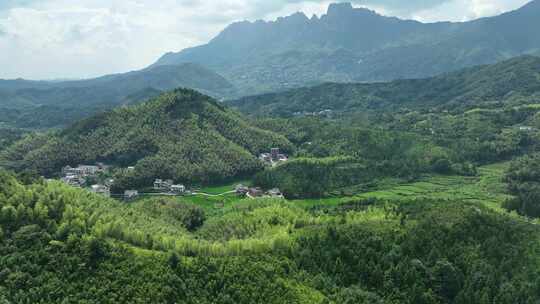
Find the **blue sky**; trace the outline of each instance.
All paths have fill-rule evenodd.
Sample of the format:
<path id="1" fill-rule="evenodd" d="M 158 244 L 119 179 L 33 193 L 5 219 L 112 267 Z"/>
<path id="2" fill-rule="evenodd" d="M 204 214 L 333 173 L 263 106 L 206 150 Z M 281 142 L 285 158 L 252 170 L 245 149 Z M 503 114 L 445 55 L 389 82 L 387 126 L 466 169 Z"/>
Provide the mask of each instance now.
<path id="1" fill-rule="evenodd" d="M 114 0 L 0 0 L 0 78 L 52 79 L 57 78 L 83 78 L 138 69 L 149 65 L 165 52 L 174 51 L 207 42 L 229 23 L 241 20 L 271 19 L 303 10 L 308 15 L 322 15 L 331 1 L 323 0 Z M 368 7 L 382 14 L 425 21 L 461 21 L 499 14 L 520 7 L 530 0 L 352 0 L 354 5 Z"/>
<path id="2" fill-rule="evenodd" d="M 8 9 L 8 8 L 31 4 L 36 2 L 38 1 L 32 0 L 3 0 L 1 1 L 0 2 L 0 10 Z"/>

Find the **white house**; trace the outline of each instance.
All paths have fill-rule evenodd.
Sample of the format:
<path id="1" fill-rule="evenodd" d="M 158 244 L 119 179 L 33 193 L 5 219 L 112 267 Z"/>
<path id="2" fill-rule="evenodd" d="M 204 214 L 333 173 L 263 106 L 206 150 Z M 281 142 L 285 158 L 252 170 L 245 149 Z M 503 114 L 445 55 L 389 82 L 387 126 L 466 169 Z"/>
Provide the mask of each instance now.
<path id="1" fill-rule="evenodd" d="M 107 186 L 103 185 L 92 185 L 90 191 L 94 193 L 102 195 L 106 197 L 110 197 L 110 190 Z"/>
<path id="2" fill-rule="evenodd" d="M 266 193 L 271 197 L 277 197 L 282 198 L 283 196 L 283 195 L 279 189 L 275 188 L 270 190 Z"/>
<path id="3" fill-rule="evenodd" d="M 154 189 L 157 190 L 169 190 L 170 192 L 172 185 L 173 187 L 173 182 L 172 180 L 168 180 L 156 179 L 154 182 Z"/>
<path id="4" fill-rule="evenodd" d="M 78 169 L 82 172 L 83 175 L 93 175 L 97 174 L 100 170 L 101 169 L 97 166 L 89 165 L 79 165 Z"/>
<path id="5" fill-rule="evenodd" d="M 185 186 L 183 185 L 171 185 L 170 190 L 170 192 L 179 194 L 183 194 L 186 190 Z"/>
<path id="6" fill-rule="evenodd" d="M 139 194 L 137 190 L 126 190 L 124 193 L 124 199 L 127 200 L 131 200 L 137 198 Z"/>

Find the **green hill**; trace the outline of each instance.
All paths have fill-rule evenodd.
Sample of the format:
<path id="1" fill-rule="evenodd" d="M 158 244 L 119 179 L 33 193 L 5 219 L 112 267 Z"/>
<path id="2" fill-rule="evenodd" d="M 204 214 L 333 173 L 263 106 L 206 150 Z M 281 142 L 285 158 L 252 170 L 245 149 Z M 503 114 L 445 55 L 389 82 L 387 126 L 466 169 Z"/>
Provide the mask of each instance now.
<path id="1" fill-rule="evenodd" d="M 291 150 L 292 146 L 284 137 L 250 126 L 243 118 L 212 99 L 195 91 L 179 89 L 172 92 L 165 93 L 145 103 L 129 107 L 124 107 L 83 120 L 60 132 L 29 136 L 5 151 L 2 158 L 4 164 L 9 168 L 20 170 L 33 170 L 45 175 L 53 175 L 58 172 L 62 166 L 100 161 L 124 167 L 135 166 L 135 171 L 125 176 L 131 182 L 148 186 L 154 177 L 171 178 L 180 182 L 214 182 L 240 175 L 249 174 L 261 168 L 261 164 L 254 155 L 272 147 L 280 147 L 285 150 Z"/>
<path id="2" fill-rule="evenodd" d="M 248 97 L 228 102 L 229 105 L 239 108 L 243 112 L 255 115 L 289 116 L 317 112 L 328 109 L 340 113 L 350 113 L 354 112 L 399 110 L 403 108 L 430 108 L 435 107 L 454 110 L 469 106 L 487 105 L 497 103 L 518 103 L 521 99 L 534 100 L 540 100 L 540 57 L 532 56 L 522 56 L 496 64 L 470 68 L 459 71 L 430 78 L 410 80 L 398 80 L 386 83 L 344 84 L 329 83 L 318 86 L 296 89 L 284 92 Z"/>

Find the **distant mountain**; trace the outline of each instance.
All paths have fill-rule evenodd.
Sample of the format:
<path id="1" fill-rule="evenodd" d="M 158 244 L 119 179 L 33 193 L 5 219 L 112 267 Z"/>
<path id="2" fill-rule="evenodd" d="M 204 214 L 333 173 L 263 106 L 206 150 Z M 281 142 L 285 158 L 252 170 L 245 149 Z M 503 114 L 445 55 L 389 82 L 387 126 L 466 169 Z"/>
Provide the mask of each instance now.
<path id="1" fill-rule="evenodd" d="M 130 95 L 126 96 L 122 102 L 123 104 L 127 105 L 131 105 L 139 103 L 146 101 L 163 93 L 162 91 L 155 89 L 151 87 L 147 87 Z"/>
<path id="2" fill-rule="evenodd" d="M 0 125 L 4 124 L 10 127 L 23 129 L 38 130 L 53 128 L 58 128 L 69 125 L 75 122 L 100 112 L 102 112 L 112 106 L 84 106 L 63 107 L 61 106 L 33 106 L 20 109 L 0 108 Z"/>
<path id="3" fill-rule="evenodd" d="M 63 131 L 50 135 L 38 135 L 24 139 L 8 149 L 0 157 L 0 162 L 9 168 L 20 170 L 33 170 L 45 175 L 52 175 L 59 172 L 62 166 L 100 161 L 121 166 L 135 166 L 135 170 L 126 176 L 127 183 L 136 183 L 143 186 L 150 184 L 153 178 L 171 178 L 179 182 L 212 182 L 252 173 L 261 168 L 261 164 L 255 155 L 272 147 L 280 147 L 285 150 L 292 150 L 292 144 L 282 136 L 253 127 L 240 116 L 213 99 L 192 90 L 178 89 L 172 92 L 165 93 L 145 103 L 129 107 L 122 107 L 81 121 Z"/>
<path id="4" fill-rule="evenodd" d="M 242 112 L 254 115 L 291 116 L 297 113 L 310 113 L 328 110 L 344 113 L 360 112 L 370 110 L 398 110 L 404 107 L 413 108 L 430 108 L 434 107 L 450 109 L 483 104 L 520 102 L 520 100 L 530 100 L 540 104 L 540 57 L 526 55 L 495 64 L 475 67 L 424 79 L 398 80 L 386 83 L 358 84 L 345 84 L 329 83 L 317 86 L 295 89 L 280 93 L 275 93 L 248 97 L 227 102 L 231 106 L 239 108 Z"/>
<path id="5" fill-rule="evenodd" d="M 221 76 L 197 64 L 187 63 L 173 66 L 158 66 L 123 74 L 110 75 L 87 80 L 51 82 L 18 80 L 0 80 L 0 108 L 19 111 L 20 115 L 14 117 L 12 123 L 25 127 L 37 127 L 32 122 L 24 119 L 27 114 L 37 112 L 43 119 L 39 125 L 45 127 L 58 126 L 58 122 L 65 123 L 71 123 L 90 114 L 124 104 L 130 104 L 159 95 L 163 91 L 169 90 L 180 87 L 191 88 L 216 97 L 222 97 L 234 94 L 234 87 Z M 62 114 L 62 111 L 75 114 L 72 118 L 68 116 L 57 117 L 54 113 Z"/>
<path id="6" fill-rule="evenodd" d="M 427 77 L 476 65 L 493 63 L 521 55 L 540 52 L 540 37 L 535 29 L 540 28 L 540 0 L 534 0 L 520 9 L 494 17 L 459 23 L 444 22 L 428 24 L 379 15 L 367 9 L 354 8 L 348 3 L 333 4 L 329 6 L 327 14 L 320 17 L 307 18 L 302 12 L 271 22 L 243 22 L 232 24 L 207 44 L 175 53 L 168 53 L 158 60 L 154 66 L 179 64 L 189 62 L 198 63 L 218 72 L 240 89 L 242 94 L 273 91 L 325 82 L 351 82 L 384 81 L 405 78 Z"/>

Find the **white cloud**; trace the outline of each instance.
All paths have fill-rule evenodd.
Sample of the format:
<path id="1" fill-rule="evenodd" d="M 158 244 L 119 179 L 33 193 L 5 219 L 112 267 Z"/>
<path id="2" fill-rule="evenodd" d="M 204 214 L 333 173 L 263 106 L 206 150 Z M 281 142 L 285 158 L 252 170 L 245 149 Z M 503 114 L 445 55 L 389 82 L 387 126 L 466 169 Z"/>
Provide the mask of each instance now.
<path id="1" fill-rule="evenodd" d="M 37 8 L 31 7 L 11 9 L 0 22 L 0 28 L 5 34 L 0 37 L 0 50 L 3 55 L 0 59 L 1 70 L 0 77 L 50 78 L 55 77 L 86 77 L 139 68 L 148 64 L 166 51 L 179 49 L 206 41 L 224 25 L 219 22 L 198 21 L 196 14 L 201 12 L 189 10 L 177 5 L 172 1 L 162 1 L 157 6 L 147 1 L 112 1 L 101 4 L 97 1 L 79 1 L 78 5 L 74 5 L 70 2 L 57 0 L 48 2 L 47 6 Z"/>
<path id="2" fill-rule="evenodd" d="M 208 41 L 229 23 L 240 20 L 271 19 L 298 11 L 304 11 L 307 15 L 324 13 L 330 1 L 326 0 L 222 0 L 216 1 L 186 0 L 0 0 L 5 6 L 0 5 L 0 78 L 11 78 L 20 77 L 36 79 L 89 77 L 141 68 L 151 63 L 166 51 L 176 51 Z M 522 5 L 527 0 L 427 0 L 418 0 L 414 10 L 407 10 L 402 0 L 354 0 L 357 5 L 368 5 L 384 13 L 430 21 L 450 19 L 459 20 L 494 14 Z"/>
<path id="3" fill-rule="evenodd" d="M 453 0 L 425 10 L 421 10 L 412 14 L 411 13 L 411 18 L 422 21 L 431 22 L 444 20 L 451 21 L 465 21 L 495 15 L 521 7 L 531 0 Z"/>

